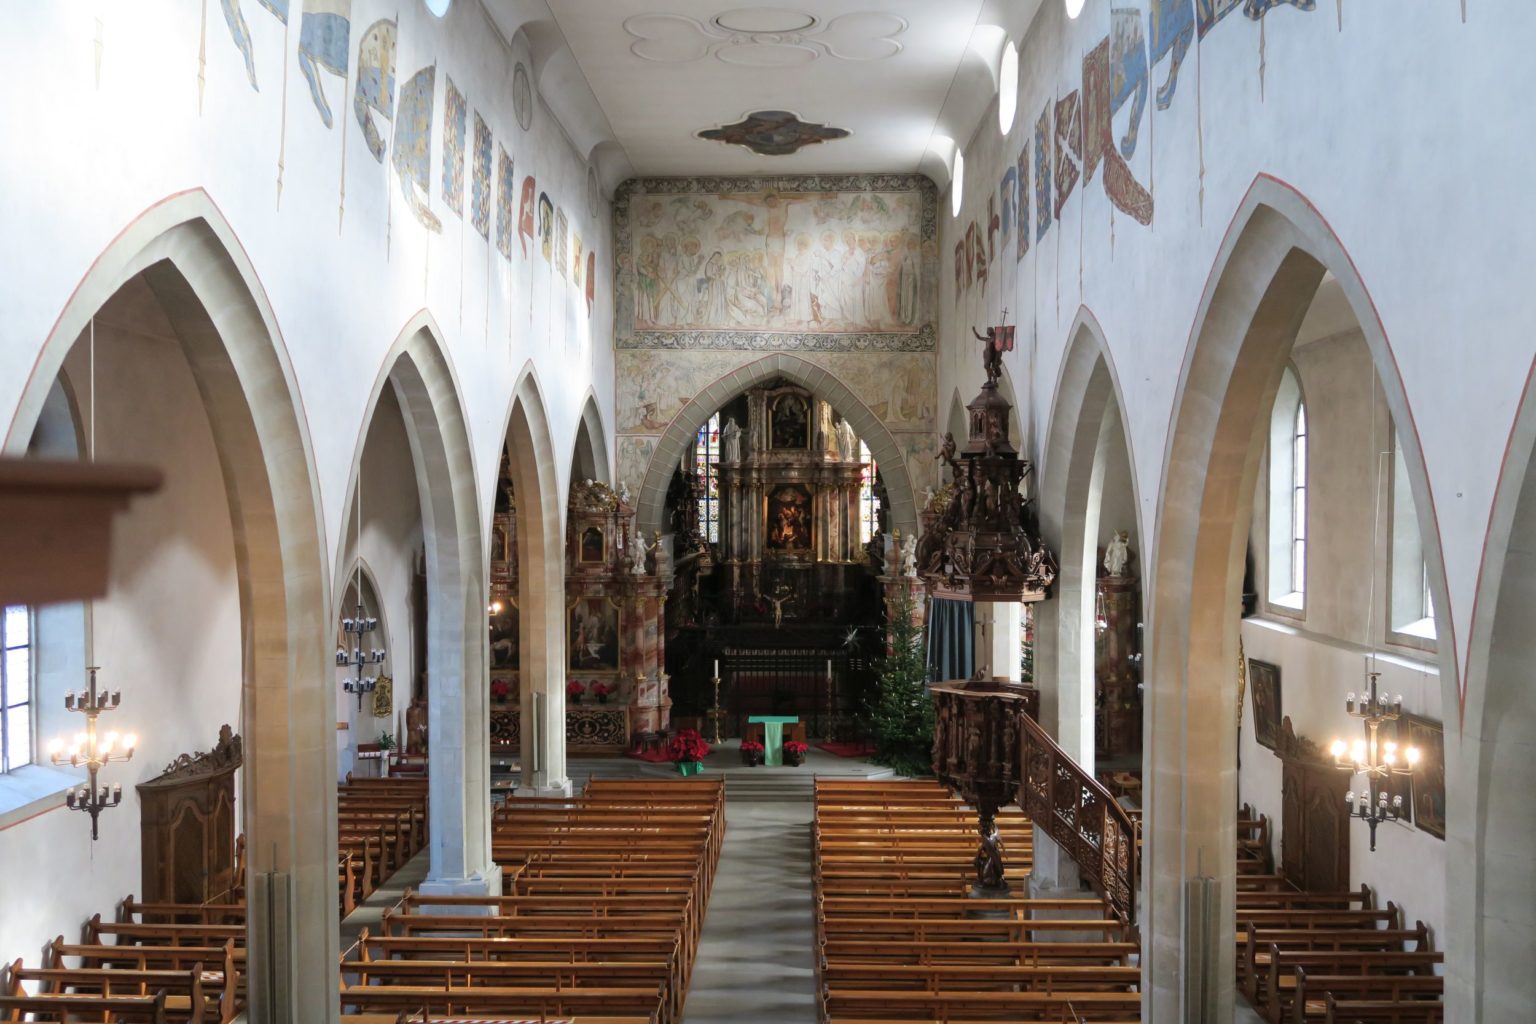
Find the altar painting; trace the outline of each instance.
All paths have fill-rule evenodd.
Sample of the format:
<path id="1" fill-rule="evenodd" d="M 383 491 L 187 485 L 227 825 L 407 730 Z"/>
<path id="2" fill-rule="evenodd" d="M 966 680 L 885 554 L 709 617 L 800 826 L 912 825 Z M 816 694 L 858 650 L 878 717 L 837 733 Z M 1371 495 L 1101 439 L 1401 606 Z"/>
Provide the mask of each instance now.
<path id="1" fill-rule="evenodd" d="M 766 547 L 771 550 L 788 551 L 809 550 L 812 545 L 812 505 L 810 493 L 806 487 L 795 483 L 776 488 L 768 497 L 766 531 L 767 542 Z"/>
<path id="2" fill-rule="evenodd" d="M 571 609 L 568 630 L 568 670 L 586 672 L 617 671 L 619 667 L 619 610 L 603 597 L 580 597 Z"/>

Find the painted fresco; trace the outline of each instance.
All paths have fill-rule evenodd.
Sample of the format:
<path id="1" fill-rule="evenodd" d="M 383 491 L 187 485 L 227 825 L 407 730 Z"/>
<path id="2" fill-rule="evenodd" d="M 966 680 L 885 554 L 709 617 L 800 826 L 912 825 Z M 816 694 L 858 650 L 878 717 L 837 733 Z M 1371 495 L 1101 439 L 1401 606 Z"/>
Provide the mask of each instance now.
<path id="1" fill-rule="evenodd" d="M 1195 0 L 1198 39 L 1203 40 L 1210 30 L 1224 17 L 1239 5 L 1243 0 Z"/>
<path id="2" fill-rule="evenodd" d="M 300 70 L 306 80 L 314 103 L 326 128 L 333 126 L 333 114 L 320 77 L 322 70 L 341 78 L 344 90 L 348 67 L 350 32 L 351 0 L 306 0 L 302 16 L 297 61 Z"/>
<path id="3" fill-rule="evenodd" d="M 354 91 L 353 110 L 369 150 L 377 161 L 383 162 L 387 145 L 373 117 L 375 112 L 385 121 L 393 121 L 396 65 L 397 27 L 394 21 L 380 20 L 369 27 L 359 43 L 357 80 Z"/>
<path id="4" fill-rule="evenodd" d="M 1151 45 L 1150 63 L 1154 67 L 1171 54 L 1167 75 L 1163 85 L 1157 89 L 1156 99 L 1158 109 L 1169 109 L 1175 92 L 1178 75 L 1189 46 L 1193 39 L 1195 26 L 1193 14 L 1192 0 L 1151 0 L 1148 13 Z"/>
<path id="5" fill-rule="evenodd" d="M 634 486 L 638 486 L 643 479 L 655 450 L 655 438 L 642 436 L 618 436 L 618 477 L 621 482 L 634 481 Z"/>
<path id="6" fill-rule="evenodd" d="M 570 274 L 572 283 L 579 288 L 582 284 L 583 262 L 583 244 L 580 234 L 571 232 L 570 259 Z"/>
<path id="7" fill-rule="evenodd" d="M 1065 203 L 1074 190 L 1079 179 L 1078 161 L 1082 153 L 1082 125 L 1078 91 L 1074 90 L 1057 102 L 1055 108 L 1055 179 L 1055 216 L 1059 220 Z"/>
<path id="8" fill-rule="evenodd" d="M 1029 142 L 1027 140 L 1021 149 L 1017 162 L 1016 207 L 1017 224 L 1016 247 L 1016 261 L 1021 260 L 1028 251 L 1030 244 L 1029 226 L 1030 160 Z"/>
<path id="9" fill-rule="evenodd" d="M 1134 156 L 1138 134 L 1149 91 L 1150 72 L 1147 64 L 1140 12 L 1134 9 L 1113 9 L 1112 14 L 1110 69 L 1110 115 L 1112 119 L 1134 97 L 1126 131 L 1119 143 L 1120 154 L 1128 160 Z"/>
<path id="10" fill-rule="evenodd" d="M 431 133 L 436 66 L 430 65 L 420 69 L 400 89 L 399 105 L 393 144 L 393 163 L 404 199 L 420 223 L 430 231 L 441 231 L 441 222 L 429 208 L 425 198 L 429 193 Z"/>
<path id="11" fill-rule="evenodd" d="M 512 256 L 512 243 L 515 222 L 514 205 L 514 162 L 504 147 L 498 144 L 498 157 L 496 215 L 496 247 L 503 257 L 510 260 Z"/>
<path id="12" fill-rule="evenodd" d="M 1084 180 L 1090 183 L 1101 160 L 1104 166 L 1103 187 L 1114 206 L 1143 224 L 1150 224 L 1153 214 L 1153 199 L 1149 192 L 1139 184 L 1114 143 L 1111 104 L 1110 40 L 1106 37 L 1083 59 L 1083 88 Z"/>
<path id="13" fill-rule="evenodd" d="M 562 278 L 568 276 L 569 254 L 569 223 L 563 208 L 557 207 L 555 217 L 555 264 Z"/>
<path id="14" fill-rule="evenodd" d="M 1018 184 L 1018 168 L 1010 164 L 1005 171 L 1000 183 L 999 190 L 1001 197 L 1001 240 L 1005 249 L 1014 228 L 1016 205 L 1019 201 Z"/>
<path id="15" fill-rule="evenodd" d="M 1052 129 L 1051 116 L 1051 105 L 1048 101 L 1036 124 L 1034 138 L 1035 151 L 1034 170 L 1035 190 L 1036 242 L 1043 240 L 1054 220 L 1054 213 L 1051 201 L 1053 172 L 1050 163 Z"/>
<path id="16" fill-rule="evenodd" d="M 796 114 L 786 111 L 766 110 L 752 113 L 739 122 L 699 132 L 698 136 L 702 139 L 742 146 L 757 154 L 773 156 L 792 155 L 805 146 L 846 138 L 849 134 L 848 130 L 823 124 L 802 121 Z"/>
<path id="17" fill-rule="evenodd" d="M 442 185 L 443 195 L 449 209 L 457 215 L 462 216 L 464 183 L 464 154 L 466 141 L 468 108 L 466 98 L 457 88 L 450 76 L 446 76 L 443 146 L 443 176 Z M 477 114 L 477 130 L 482 126 Z"/>
<path id="18" fill-rule="evenodd" d="M 492 164 L 493 147 L 491 130 L 477 110 L 474 119 L 471 208 L 471 218 L 474 229 L 483 238 L 489 238 L 491 218 Z"/>
<path id="19" fill-rule="evenodd" d="M 237 49 L 241 53 L 249 83 L 253 89 L 259 89 L 255 68 L 251 36 L 241 9 L 240 0 L 220 0 L 225 21 Z"/>
<path id="20" fill-rule="evenodd" d="M 586 257 L 585 288 L 585 298 L 588 316 L 592 314 L 595 298 L 595 252 L 589 250 Z"/>
<path id="21" fill-rule="evenodd" d="M 553 240 L 555 227 L 554 208 L 553 204 L 546 193 L 540 192 L 538 200 L 538 230 L 540 239 L 541 253 L 545 261 L 549 262 L 553 255 Z"/>
<path id="22" fill-rule="evenodd" d="M 834 178 L 648 179 L 622 185 L 614 213 L 619 254 L 618 313 L 620 347 L 834 350 L 851 347 L 914 351 L 932 348 L 936 244 L 936 191 L 928 180 L 909 175 Z"/>
<path id="23" fill-rule="evenodd" d="M 535 197 L 536 185 L 534 176 L 526 176 L 522 183 L 519 209 L 518 236 L 524 260 L 529 257 L 529 245 L 535 234 Z"/>

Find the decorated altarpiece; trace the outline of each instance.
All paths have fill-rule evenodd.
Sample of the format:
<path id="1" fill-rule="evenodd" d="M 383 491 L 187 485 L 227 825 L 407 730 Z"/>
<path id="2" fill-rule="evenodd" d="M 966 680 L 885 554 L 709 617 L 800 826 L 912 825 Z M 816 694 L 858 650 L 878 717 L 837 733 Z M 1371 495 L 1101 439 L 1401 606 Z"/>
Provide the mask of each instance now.
<path id="1" fill-rule="evenodd" d="M 618 752 L 628 748 L 637 737 L 667 730 L 670 719 L 670 703 L 664 671 L 664 637 L 660 625 L 670 573 L 656 538 L 638 537 L 633 506 L 605 484 L 588 480 L 574 483 L 570 492 L 566 546 L 566 740 L 568 750 L 578 753 Z M 520 745 L 520 709 L 518 704 L 515 594 L 517 589 L 514 542 L 502 549 L 507 560 L 492 563 L 492 607 L 507 607 L 514 639 L 498 648 L 498 614 L 491 614 L 492 708 L 491 741 L 501 754 L 515 753 Z M 516 537 L 516 505 L 509 500 L 507 512 L 498 511 L 494 537 Z"/>

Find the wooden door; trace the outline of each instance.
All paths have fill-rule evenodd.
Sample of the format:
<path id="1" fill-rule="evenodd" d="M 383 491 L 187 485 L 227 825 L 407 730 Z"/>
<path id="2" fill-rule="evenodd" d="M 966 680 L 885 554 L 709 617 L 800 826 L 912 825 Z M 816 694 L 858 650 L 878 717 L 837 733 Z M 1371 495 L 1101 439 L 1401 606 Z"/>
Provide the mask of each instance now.
<path id="1" fill-rule="evenodd" d="M 1283 766 L 1282 797 L 1282 869 L 1285 875 L 1305 891 L 1339 891 L 1349 888 L 1349 819 L 1342 800 L 1349 778 L 1330 766 L 1286 759 Z"/>
<path id="2" fill-rule="evenodd" d="M 1298 763 L 1287 761 L 1283 763 L 1282 794 L 1281 871 L 1288 878 L 1304 888 L 1305 868 L 1305 828 L 1306 815 L 1304 809 L 1305 771 Z"/>

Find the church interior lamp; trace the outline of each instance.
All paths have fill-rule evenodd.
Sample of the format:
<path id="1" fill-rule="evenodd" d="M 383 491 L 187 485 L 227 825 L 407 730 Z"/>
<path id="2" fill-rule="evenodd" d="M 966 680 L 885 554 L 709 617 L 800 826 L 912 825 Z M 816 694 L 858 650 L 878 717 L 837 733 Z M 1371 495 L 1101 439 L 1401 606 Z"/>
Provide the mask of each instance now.
<path id="1" fill-rule="evenodd" d="M 1395 722 L 1402 714 L 1403 697 L 1399 695 L 1392 699 L 1378 692 L 1379 672 L 1370 671 L 1368 691 L 1358 696 L 1352 691 L 1346 697 L 1346 713 L 1363 721 L 1367 736 L 1350 744 L 1336 737 L 1331 743 L 1330 752 L 1338 768 L 1351 774 L 1364 776 L 1364 787 L 1358 794 L 1353 791 L 1346 793 L 1345 800 L 1348 814 L 1364 821 L 1369 825 L 1371 851 L 1375 852 L 1377 826 L 1382 822 L 1399 820 L 1404 812 L 1402 795 L 1389 795 L 1387 784 L 1393 776 L 1409 776 L 1420 759 L 1420 751 L 1413 746 L 1399 747 L 1395 741 L 1379 739 L 1378 732 L 1383 722 Z"/>
<path id="2" fill-rule="evenodd" d="M 86 784 L 70 790 L 65 797 L 68 808 L 90 814 L 93 841 L 98 838 L 98 819 L 102 810 L 120 805 L 121 785 L 116 783 L 109 787 L 98 784 L 98 772 L 108 763 L 131 760 L 137 745 L 137 737 L 131 733 L 123 735 L 114 730 L 100 734 L 97 720 L 102 713 L 118 710 L 121 702 L 121 691 L 100 692 L 97 686 L 97 666 L 88 667 L 89 685 L 87 692 L 67 691 L 64 704 L 68 711 L 82 713 L 86 719 L 86 730 L 77 734 L 67 747 L 63 739 L 54 739 L 49 746 L 52 763 L 57 766 L 66 763 L 75 768 L 85 767 L 88 777 Z"/>
<path id="3" fill-rule="evenodd" d="M 336 653 L 336 665 L 348 668 L 351 674 L 343 680 L 343 691 L 356 696 L 360 710 L 363 705 L 364 697 L 377 689 L 379 674 L 368 674 L 369 667 L 383 663 L 386 657 L 385 649 L 375 647 L 365 639 L 379 627 L 379 619 L 368 615 L 361 601 L 361 578 L 359 574 L 358 586 L 359 602 L 356 607 L 354 616 L 343 618 L 341 624 L 344 641 Z"/>

